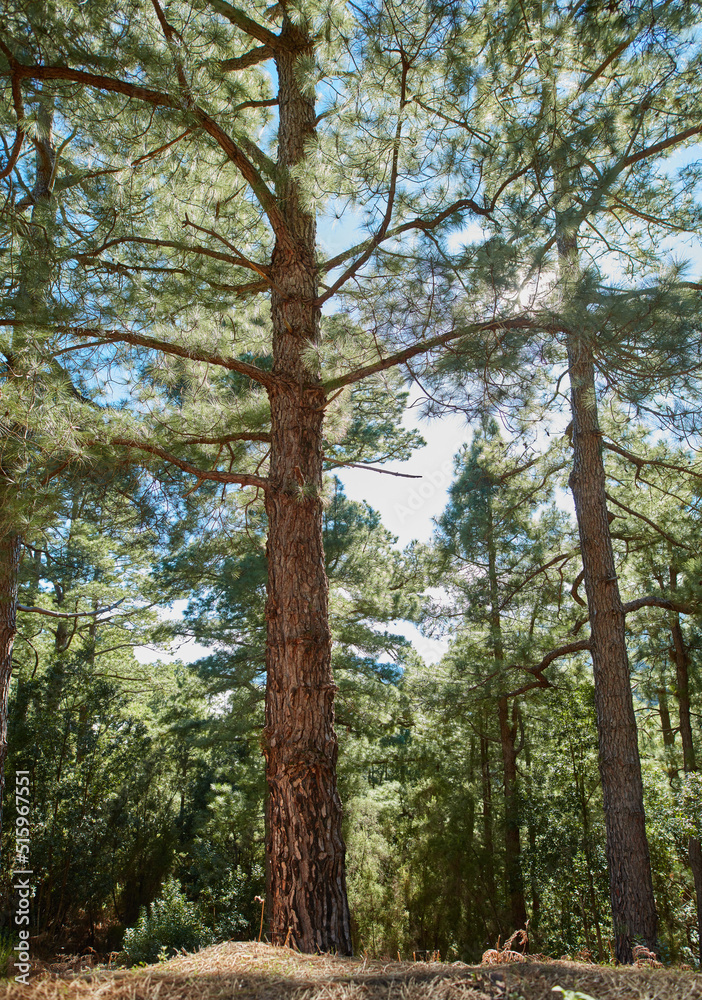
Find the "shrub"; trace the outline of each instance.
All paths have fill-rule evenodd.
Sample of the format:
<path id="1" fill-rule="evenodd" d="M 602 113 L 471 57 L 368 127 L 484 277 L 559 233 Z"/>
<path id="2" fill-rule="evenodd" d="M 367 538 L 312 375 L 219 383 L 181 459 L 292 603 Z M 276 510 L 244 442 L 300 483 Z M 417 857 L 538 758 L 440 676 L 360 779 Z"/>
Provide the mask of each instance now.
<path id="1" fill-rule="evenodd" d="M 178 882 L 171 876 L 164 885 L 161 894 L 152 904 L 150 916 L 143 907 L 136 925 L 125 932 L 123 950 L 130 964 L 155 962 L 162 956 L 171 956 L 180 950 L 193 951 L 212 943 L 212 933 L 204 924 L 196 906 L 185 897 Z"/>

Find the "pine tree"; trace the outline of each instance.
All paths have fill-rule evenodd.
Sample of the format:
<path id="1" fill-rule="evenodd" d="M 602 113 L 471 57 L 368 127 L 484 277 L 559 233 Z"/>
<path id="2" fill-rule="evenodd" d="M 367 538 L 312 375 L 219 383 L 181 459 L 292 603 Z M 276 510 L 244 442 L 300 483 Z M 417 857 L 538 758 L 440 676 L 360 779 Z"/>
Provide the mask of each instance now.
<path id="1" fill-rule="evenodd" d="M 409 101 L 431 75 L 431 61 L 454 31 L 450 16 L 419 6 L 360 11 L 356 24 L 340 5 L 257 7 L 246 13 L 223 0 L 211 0 L 204 6 L 153 1 L 125 6 L 108 2 L 86 9 L 56 7 L 49 31 L 34 7 L 11 10 L 2 42 L 5 75 L 18 88 L 31 79 L 53 89 L 65 117 L 95 136 L 95 113 L 84 89 L 130 102 L 108 141 L 110 161 L 100 164 L 104 172 L 115 170 L 121 144 L 124 183 L 110 194 L 118 199 L 71 257 L 84 273 L 98 269 L 101 293 L 84 299 L 84 320 L 52 328 L 67 344 L 122 342 L 141 350 L 147 370 L 164 372 L 159 354 L 180 359 L 181 386 L 170 365 L 171 407 L 155 415 L 152 437 L 140 432 L 126 409 L 107 434 L 100 414 L 86 437 L 172 461 L 201 480 L 253 487 L 265 496 L 268 539 L 266 754 L 268 786 L 268 867 L 272 941 L 291 941 L 306 950 L 351 950 L 337 786 L 327 582 L 322 547 L 322 474 L 327 447 L 324 431 L 326 413 L 348 388 L 461 335 L 463 329 L 392 348 L 342 315 L 323 343 L 321 307 L 347 285 L 360 281 L 380 245 L 420 232 L 440 218 L 483 211 L 472 199 L 455 200 L 441 184 L 425 198 L 413 181 L 418 167 L 432 178 L 432 154 L 418 160 L 418 106 Z M 317 202 L 359 200 L 371 233 L 357 245 L 323 262 L 316 237 Z M 238 296 L 269 295 L 270 324 L 254 304 L 234 307 Z M 252 386 L 247 405 L 225 388 L 233 374 Z M 187 413 L 178 404 L 178 394 L 198 384 L 201 391 Z M 144 391 L 141 410 L 164 398 Z M 136 172 L 142 179 L 133 198 L 129 183 Z M 316 106 L 315 86 L 321 84 L 322 108 Z M 382 49 L 384 65 L 371 62 Z M 185 232 L 173 240 L 175 225 Z"/>
<path id="2" fill-rule="evenodd" d="M 496 421 L 487 418 L 469 446 L 456 460 L 457 475 L 449 491 L 449 503 L 438 524 L 436 581 L 449 589 L 455 609 L 451 614 L 463 616 L 466 637 L 463 650 L 458 641 L 452 659 L 473 661 L 497 720 L 502 760 L 505 823 L 504 832 L 507 892 L 512 930 L 526 927 L 527 918 L 522 862 L 517 763 L 523 698 L 531 691 L 552 685 L 544 671 L 561 657 L 581 650 L 586 644 L 558 641 L 567 636 L 567 618 L 559 622 L 562 583 L 575 551 L 568 539 L 564 516 L 553 507 L 549 482 L 563 461 L 557 453 L 540 459 L 535 455 L 515 455 L 500 434 Z M 486 649 L 481 657 L 474 645 L 483 639 Z"/>
<path id="3" fill-rule="evenodd" d="M 684 149 L 700 135 L 698 84 L 700 51 L 692 29 L 699 12 L 684 3 L 651 10 L 643 5 L 587 4 L 566 12 L 559 4 L 510 4 L 511 18 L 486 19 L 483 37 L 492 54 L 492 75 L 473 77 L 460 59 L 456 71 L 466 81 L 449 119 L 459 135 L 446 166 L 470 184 L 485 164 L 480 145 L 489 146 L 492 186 L 504 195 L 486 226 L 493 240 L 469 242 L 456 254 L 442 244 L 441 268 L 454 268 L 463 293 L 460 313 L 530 315 L 541 322 L 542 337 L 509 329 L 455 358 L 434 381 L 444 380 L 434 400 L 475 412 L 488 403 L 513 413 L 541 398 L 544 415 L 563 387 L 563 366 L 568 374 L 573 466 L 570 481 L 580 533 L 595 683 L 617 959 L 631 962 L 631 940 L 637 936 L 656 947 L 656 917 L 644 816 L 642 783 L 626 646 L 625 623 L 609 527 L 599 400 L 609 391 L 638 411 L 678 428 L 698 410 L 700 364 L 689 353 L 698 319 L 697 284 L 685 282 L 678 265 L 665 270 L 659 239 L 664 234 L 695 231 L 699 224 L 698 165 L 692 164 L 675 173 L 661 166 L 662 158 Z M 474 115 L 492 85 L 500 96 L 503 112 L 482 120 Z M 661 399 L 662 386 L 678 401 L 672 407 Z M 471 379 L 466 373 L 483 368 L 484 379 Z M 558 385 L 547 387 L 550 372 L 557 372 Z M 513 72 L 497 74 L 504 58 Z M 464 374 L 447 380 L 447 367 Z M 474 135 L 476 121 L 481 122 L 485 134 Z"/>

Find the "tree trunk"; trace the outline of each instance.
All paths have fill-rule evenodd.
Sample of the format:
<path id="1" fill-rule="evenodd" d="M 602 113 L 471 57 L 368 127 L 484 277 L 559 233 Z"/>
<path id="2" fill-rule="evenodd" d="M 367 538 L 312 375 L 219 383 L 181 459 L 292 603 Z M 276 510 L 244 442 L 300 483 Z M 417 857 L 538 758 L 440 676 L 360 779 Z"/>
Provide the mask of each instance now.
<path id="1" fill-rule="evenodd" d="M 513 718 L 510 724 L 507 697 L 501 697 L 497 701 L 503 764 L 503 782 L 505 809 L 505 870 L 511 922 L 514 929 L 524 928 L 527 921 L 521 861 L 520 830 L 517 794 L 516 703 L 513 703 Z M 490 594 L 490 626 L 494 657 L 498 664 L 504 665 L 504 646 L 501 625 L 497 563 L 497 553 L 493 515 L 492 498 L 488 493 L 487 502 L 487 525 L 488 579 Z"/>
<path id="2" fill-rule="evenodd" d="M 652 950 L 656 946 L 657 922 L 643 804 L 643 788 L 625 634 L 625 622 L 614 559 L 605 494 L 605 475 L 598 421 L 592 349 L 585 339 L 569 332 L 567 339 L 572 417 L 573 467 L 569 481 L 574 500 L 580 539 L 590 623 L 600 770 L 606 826 L 606 844 L 617 961 L 632 962 L 632 940 L 639 936 Z"/>
<path id="3" fill-rule="evenodd" d="M 485 849 L 486 859 L 483 871 L 485 878 L 487 891 L 491 899 L 495 899 L 494 851 L 493 834 L 492 797 L 492 788 L 489 753 L 489 744 L 487 736 L 481 734 L 480 739 L 482 806 L 483 841 Z M 487 725 L 487 720 L 484 720 L 484 725 Z"/>
<path id="4" fill-rule="evenodd" d="M 279 195 L 291 240 L 277 240 L 272 261 L 273 370 L 285 383 L 270 390 L 271 438 L 269 485 L 266 491 L 268 580 L 267 591 L 267 679 L 264 742 L 268 790 L 267 815 L 267 857 L 271 943 L 288 943 L 304 951 L 351 953 L 350 923 L 345 880 L 345 848 L 341 830 L 341 806 L 336 780 L 337 741 L 334 729 L 334 685 L 331 672 L 331 639 L 328 621 L 328 589 L 322 539 L 322 437 L 325 397 L 316 374 L 309 367 L 304 351 L 320 340 L 314 218 L 300 206 L 298 185 L 289 171 L 303 159 L 305 142 L 314 134 L 314 98 L 301 91 L 296 78 L 297 55 L 307 51 L 304 33 L 285 19 L 282 34 L 291 49 L 277 55 L 279 90 Z"/>
<path id="5" fill-rule="evenodd" d="M 659 713 L 661 721 L 661 729 L 663 737 L 664 745 L 667 748 L 674 746 L 675 740 L 675 735 L 672 728 L 669 709 L 667 690 L 664 684 L 655 690 L 658 698 Z"/>
<path id="6" fill-rule="evenodd" d="M 684 639 L 678 613 L 672 613 L 671 618 L 671 632 L 673 640 L 673 650 L 676 668 L 676 696 L 678 703 L 680 731 L 683 750 L 683 766 L 686 773 L 696 771 L 696 759 L 691 720 L 689 688 L 689 654 Z M 688 855 L 695 888 L 697 915 L 699 949 L 698 960 L 702 963 L 702 846 L 698 838 L 691 836 L 688 843 Z M 677 571 L 671 566 L 670 571 L 671 591 L 677 590 Z"/>
<path id="7" fill-rule="evenodd" d="M 0 835 L 2 831 L 2 809 L 4 797 L 4 770 L 8 747 L 8 702 L 12 668 L 12 652 L 16 630 L 16 621 L 19 569 L 22 540 L 14 528 L 17 522 L 15 506 L 18 499 L 16 489 L 8 484 L 0 495 L 0 604 Z M 33 200 L 32 221 L 40 224 L 36 228 L 42 232 L 41 238 L 25 251 L 21 263 L 21 276 L 17 299 L 17 308 L 31 315 L 31 303 L 36 301 L 37 287 L 45 291 L 47 282 L 44 278 L 48 264 L 48 254 L 42 241 L 46 230 L 41 226 L 42 216 L 51 198 L 51 179 L 55 154 L 52 135 L 52 115 L 40 106 L 37 113 L 37 128 L 34 140 L 36 172 L 32 196 Z M 25 339 L 15 326 L 10 354 L 6 359 L 8 368 L 17 376 L 21 374 L 15 358 L 15 352 Z M 0 473 L 12 482 L 12 445 L 6 439 L 3 443 L 4 461 Z"/>
<path id="8" fill-rule="evenodd" d="M 6 534 L 0 540 L 0 836 L 2 832 L 2 808 L 4 796 L 5 774 L 5 764 L 8 748 L 8 707 L 9 691 L 12 672 L 12 653 L 14 640 L 16 633 L 16 617 L 21 544 L 21 537 L 16 534 Z"/>
<path id="9" fill-rule="evenodd" d="M 516 717 L 516 705 L 513 704 L 512 720 L 510 724 L 508 702 L 507 697 L 501 697 L 498 703 L 498 707 L 503 763 L 505 811 L 505 834 L 506 878 L 511 920 L 514 930 L 524 928 L 527 921 L 521 860 L 520 832 L 517 793 L 517 761 L 516 738 L 517 726 Z"/>

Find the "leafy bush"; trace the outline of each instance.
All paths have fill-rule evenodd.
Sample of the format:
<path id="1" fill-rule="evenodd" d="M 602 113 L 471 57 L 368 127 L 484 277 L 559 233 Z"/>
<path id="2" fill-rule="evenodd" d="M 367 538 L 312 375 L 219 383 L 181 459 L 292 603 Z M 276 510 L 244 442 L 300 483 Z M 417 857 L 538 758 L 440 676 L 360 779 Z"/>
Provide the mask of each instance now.
<path id="1" fill-rule="evenodd" d="M 164 884 L 161 895 L 152 905 L 150 916 L 143 907 L 136 925 L 125 932 L 123 950 L 130 964 L 156 962 L 160 957 L 173 955 L 181 949 L 193 951 L 212 943 L 212 932 L 205 926 L 196 906 L 185 897 L 178 882 L 172 876 Z"/>

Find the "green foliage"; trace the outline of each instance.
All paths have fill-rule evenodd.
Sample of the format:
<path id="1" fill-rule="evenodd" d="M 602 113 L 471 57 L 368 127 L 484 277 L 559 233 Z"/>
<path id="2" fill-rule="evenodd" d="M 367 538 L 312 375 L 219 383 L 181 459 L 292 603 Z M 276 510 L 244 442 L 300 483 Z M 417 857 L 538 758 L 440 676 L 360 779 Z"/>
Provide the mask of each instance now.
<path id="1" fill-rule="evenodd" d="M 15 957 L 13 934 L 9 929 L 0 930 L 0 979 L 5 978 L 10 978 L 11 974 L 11 960 Z"/>
<path id="2" fill-rule="evenodd" d="M 161 893 L 150 906 L 150 913 L 143 907 L 136 925 L 124 932 L 123 951 L 130 964 L 145 963 L 149 964 L 159 960 L 163 953 L 168 957 L 181 950 L 195 951 L 213 942 L 211 931 L 205 926 L 196 906 L 186 899 L 177 881 L 170 877 L 165 883 Z"/>

